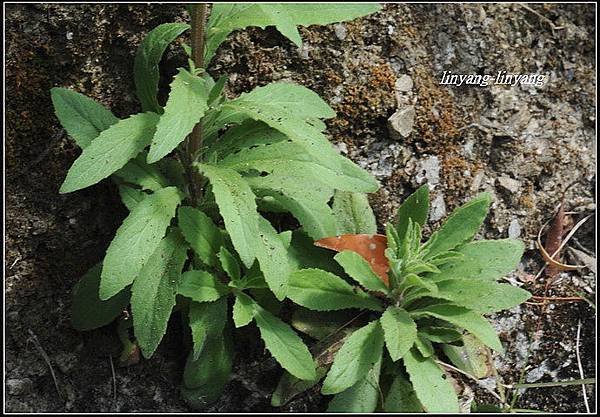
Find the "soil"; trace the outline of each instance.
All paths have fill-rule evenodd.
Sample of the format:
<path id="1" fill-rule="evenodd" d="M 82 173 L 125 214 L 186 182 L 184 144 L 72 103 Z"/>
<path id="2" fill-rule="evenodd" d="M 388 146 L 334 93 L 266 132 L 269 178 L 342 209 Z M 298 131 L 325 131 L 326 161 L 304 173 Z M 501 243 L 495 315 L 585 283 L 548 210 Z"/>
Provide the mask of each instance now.
<path id="1" fill-rule="evenodd" d="M 451 210 L 480 191 L 490 191 L 495 201 L 480 238 L 520 237 L 528 249 L 517 271 L 506 279 L 542 297 L 547 277 L 534 278 L 544 263 L 534 245 L 538 231 L 550 219 L 562 198 L 575 221 L 593 214 L 568 245 L 595 254 L 595 183 L 596 179 L 595 130 L 595 9 L 593 4 L 434 4 L 388 4 L 378 13 L 349 23 L 300 29 L 305 44 L 298 49 L 272 28 L 238 31 L 223 44 L 209 70 L 214 77 L 230 73 L 226 92 L 232 96 L 278 79 L 295 81 L 316 91 L 335 108 L 338 116 L 328 122 L 328 133 L 339 150 L 374 174 L 383 187 L 370 198 L 381 226 L 391 219 L 401 200 L 426 180 L 432 186 L 433 208 L 430 225 L 436 226 Z M 75 193 L 60 195 L 58 189 L 79 150 L 60 126 L 53 113 L 49 92 L 52 86 L 70 87 L 99 101 L 122 117 L 140 110 L 134 92 L 132 72 L 135 49 L 148 31 L 161 23 L 188 19 L 181 6 L 165 4 L 6 4 L 5 257 L 5 411 L 14 412 L 189 412 L 178 391 L 185 356 L 178 319 L 174 318 L 168 334 L 152 359 L 112 371 L 112 359 L 120 350 L 114 327 L 81 333 L 70 328 L 70 291 L 80 276 L 100 260 L 126 212 L 112 183 L 107 181 Z M 494 360 L 504 384 L 516 383 L 522 373 L 526 383 L 580 379 L 576 353 L 576 329 L 581 322 L 580 354 L 585 378 L 595 377 L 595 308 L 582 301 L 547 304 L 546 309 L 528 303 L 491 317 L 507 349 Z M 267 353 L 261 349 L 238 353 L 233 377 L 221 399 L 206 412 L 324 411 L 327 401 L 314 390 L 278 410 L 269 406 L 269 397 L 281 372 Z M 581 386 L 526 389 L 515 404 L 518 408 L 557 412 L 586 412 Z M 444 69 L 460 74 L 538 73 L 550 76 L 544 87 L 448 86 L 438 84 Z M 595 301 L 595 273 L 586 268 L 559 274 L 548 287 L 548 297 L 581 296 Z M 409 101 L 416 113 L 410 135 L 400 138 L 388 129 L 387 119 Z M 165 81 L 185 62 L 180 46 L 172 46 L 161 64 Z M 414 85 L 410 92 L 396 92 L 396 80 L 409 75 Z M 494 398 L 468 379 L 479 400 Z M 255 329 L 245 330 L 236 337 L 250 341 L 258 339 Z M 586 386 L 591 409 L 595 410 L 595 385 Z"/>

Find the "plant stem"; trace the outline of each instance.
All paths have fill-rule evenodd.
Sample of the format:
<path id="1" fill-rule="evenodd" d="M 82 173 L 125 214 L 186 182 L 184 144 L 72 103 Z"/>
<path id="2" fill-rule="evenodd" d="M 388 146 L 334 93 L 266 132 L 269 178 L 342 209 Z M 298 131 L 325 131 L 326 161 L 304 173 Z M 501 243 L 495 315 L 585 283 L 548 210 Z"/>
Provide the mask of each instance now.
<path id="1" fill-rule="evenodd" d="M 204 28 L 207 11 L 207 4 L 197 4 L 193 5 L 191 18 L 192 34 L 192 58 L 197 68 L 201 68 L 203 65 L 204 43 Z"/>
<path id="2" fill-rule="evenodd" d="M 202 147 L 202 124 L 200 121 L 194 128 L 192 132 L 186 140 L 187 165 L 188 175 L 190 182 L 190 191 L 193 205 L 196 206 L 202 197 L 201 178 L 200 174 L 194 169 L 192 165 L 195 161 Z M 192 6 L 191 17 L 192 59 L 196 68 L 202 68 L 204 64 L 203 60 L 204 50 L 204 30 L 207 12 L 207 3 L 197 4 Z"/>
<path id="3" fill-rule="evenodd" d="M 585 379 L 563 381 L 553 382 L 529 383 L 521 383 L 512 385 L 513 388 L 541 388 L 550 387 L 565 386 L 576 385 L 595 384 L 596 380 L 595 378 L 583 378 Z"/>

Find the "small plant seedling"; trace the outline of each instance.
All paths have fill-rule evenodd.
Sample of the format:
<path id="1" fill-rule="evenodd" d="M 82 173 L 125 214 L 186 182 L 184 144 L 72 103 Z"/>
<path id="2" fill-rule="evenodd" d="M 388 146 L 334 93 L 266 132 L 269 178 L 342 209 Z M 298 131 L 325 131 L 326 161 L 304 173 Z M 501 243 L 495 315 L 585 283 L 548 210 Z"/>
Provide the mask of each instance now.
<path id="1" fill-rule="evenodd" d="M 55 112 L 63 127 L 82 149 L 60 188 L 61 193 L 76 192 L 109 177 L 115 182 L 129 214 L 118 229 L 102 262 L 91 269 L 75 287 L 73 298 L 73 324 L 77 329 L 88 330 L 104 326 L 120 316 L 119 334 L 124 344 L 123 363 L 136 361 L 140 351 L 144 358 L 152 357 L 165 333 L 171 313 L 178 310 L 189 328 L 191 347 L 183 377 L 182 393 L 188 402 L 198 408 L 217 399 L 229 378 L 233 360 L 235 328 L 256 322 L 267 350 L 292 376 L 309 381 L 317 377 L 311 353 L 299 335 L 276 314 L 282 300 L 290 294 L 289 278 L 302 258 L 311 257 L 306 242 L 339 233 L 338 212 L 343 209 L 330 206 L 333 193 L 348 192 L 347 201 L 362 200 L 349 192 L 367 193 L 379 189 L 374 177 L 338 153 L 328 141 L 323 120 L 334 117 L 336 113 L 315 92 L 294 83 L 273 83 L 229 99 L 224 95 L 226 75 L 215 81 L 205 69 L 229 33 L 251 26 L 273 26 L 299 47 L 301 40 L 297 27 L 349 20 L 378 11 L 377 4 L 213 4 L 209 18 L 207 3 L 190 6 L 191 23 L 164 23 L 152 30 L 138 48 L 134 65 L 134 80 L 142 112 L 120 120 L 103 106 L 74 91 L 58 87 L 51 90 Z M 187 68 L 180 68 L 170 84 L 170 93 L 165 104 L 158 101 L 159 64 L 166 47 L 191 28 L 191 47 L 183 46 L 189 57 Z M 289 213 L 302 225 L 302 231 L 276 229 L 269 220 L 271 213 Z"/>
<path id="2" fill-rule="evenodd" d="M 426 185 L 420 188 L 400 206 L 395 224 L 388 224 L 386 231 L 387 280 L 374 271 L 368 250 L 343 250 L 360 242 L 375 253 L 383 248 L 368 242 L 362 234 L 353 242 L 350 235 L 334 246 L 335 238 L 324 240 L 336 250 L 341 250 L 334 258 L 344 271 L 343 277 L 322 269 L 308 268 L 295 271 L 290 275 L 288 297 L 300 306 L 326 314 L 333 310 L 365 309 L 371 312 L 363 318 L 363 325 L 346 334 L 329 368 L 320 362 L 320 377 L 325 376 L 321 393 L 334 396 L 327 411 L 338 412 L 423 412 L 455 413 L 459 411 L 459 402 L 450 377 L 437 363 L 437 352 L 443 351 L 457 367 L 477 376 L 486 376 L 476 356 L 486 346 L 499 352 L 504 349 L 494 329 L 482 315 L 513 307 L 529 298 L 530 294 L 521 288 L 495 282 L 513 270 L 521 259 L 524 247 L 520 241 L 512 239 L 472 241 L 487 213 L 491 199 L 488 194 L 481 194 L 452 213 L 438 231 L 434 232 L 426 243 L 422 243 L 421 229 L 426 220 L 428 211 L 428 190 Z M 274 397 L 275 404 L 290 396 L 291 376 L 285 375 Z M 305 322 L 303 329 L 310 328 Z"/>

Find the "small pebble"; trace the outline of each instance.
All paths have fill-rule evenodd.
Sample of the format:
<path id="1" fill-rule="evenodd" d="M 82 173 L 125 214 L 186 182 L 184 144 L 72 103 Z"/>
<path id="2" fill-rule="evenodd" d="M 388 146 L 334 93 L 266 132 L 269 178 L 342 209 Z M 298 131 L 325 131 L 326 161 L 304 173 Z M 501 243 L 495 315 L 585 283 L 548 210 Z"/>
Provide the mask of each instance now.
<path id="1" fill-rule="evenodd" d="M 521 186 L 520 182 L 511 178 L 507 176 L 502 176 L 497 179 L 497 185 L 509 192 L 513 194 L 517 194 L 520 190 Z"/>
<path id="2" fill-rule="evenodd" d="M 446 214 L 446 207 L 444 199 L 442 195 L 439 195 L 431 202 L 430 221 L 434 222 L 442 219 Z"/>
<path id="3" fill-rule="evenodd" d="M 408 75 L 407 74 L 403 74 L 396 80 L 395 85 L 395 90 L 398 92 L 408 92 L 412 90 L 413 88 L 413 83 L 412 78 Z"/>
<path id="4" fill-rule="evenodd" d="M 414 106 L 408 106 L 397 110 L 388 120 L 388 126 L 389 132 L 391 137 L 397 140 L 408 137 L 411 133 L 413 129 L 414 121 L 416 113 Z"/>
<path id="5" fill-rule="evenodd" d="M 343 40 L 345 39 L 347 35 L 347 31 L 346 26 L 341 23 L 339 23 L 334 26 L 334 30 L 336 35 L 339 40 Z"/>
<path id="6" fill-rule="evenodd" d="M 416 172 L 415 178 L 418 184 L 423 183 L 425 179 L 429 186 L 430 190 L 434 190 L 435 186 L 439 184 L 440 178 L 440 171 L 441 167 L 439 158 L 436 156 L 432 156 L 425 159 L 419 161 Z"/>
<path id="7" fill-rule="evenodd" d="M 26 394 L 32 391 L 33 386 L 33 382 L 28 378 L 21 379 L 6 379 L 6 387 L 9 395 L 21 395 Z"/>
<path id="8" fill-rule="evenodd" d="M 521 234 L 521 228 L 519 223 L 517 219 L 512 219 L 508 228 L 508 237 L 511 238 L 518 238 Z"/>

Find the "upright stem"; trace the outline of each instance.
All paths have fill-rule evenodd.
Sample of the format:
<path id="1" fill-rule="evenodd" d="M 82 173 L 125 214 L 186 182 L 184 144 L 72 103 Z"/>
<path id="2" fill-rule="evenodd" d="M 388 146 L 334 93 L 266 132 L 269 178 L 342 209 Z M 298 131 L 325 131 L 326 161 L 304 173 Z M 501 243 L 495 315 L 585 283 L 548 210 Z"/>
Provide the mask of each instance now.
<path id="1" fill-rule="evenodd" d="M 190 183 L 190 191 L 193 205 L 197 205 L 202 196 L 202 191 L 200 182 L 201 178 L 198 172 L 193 169 L 192 165 L 195 161 L 202 146 L 202 124 L 198 123 L 186 140 L 186 146 L 188 162 L 188 171 Z M 207 3 L 197 4 L 192 6 L 191 19 L 192 55 L 192 59 L 196 68 L 202 68 L 204 64 L 203 60 L 204 52 L 204 30 L 207 12 Z"/>
<path id="2" fill-rule="evenodd" d="M 203 66 L 204 44 L 204 28 L 207 11 L 207 4 L 195 4 L 192 9 L 191 21 L 192 39 L 192 58 L 197 68 Z"/>

